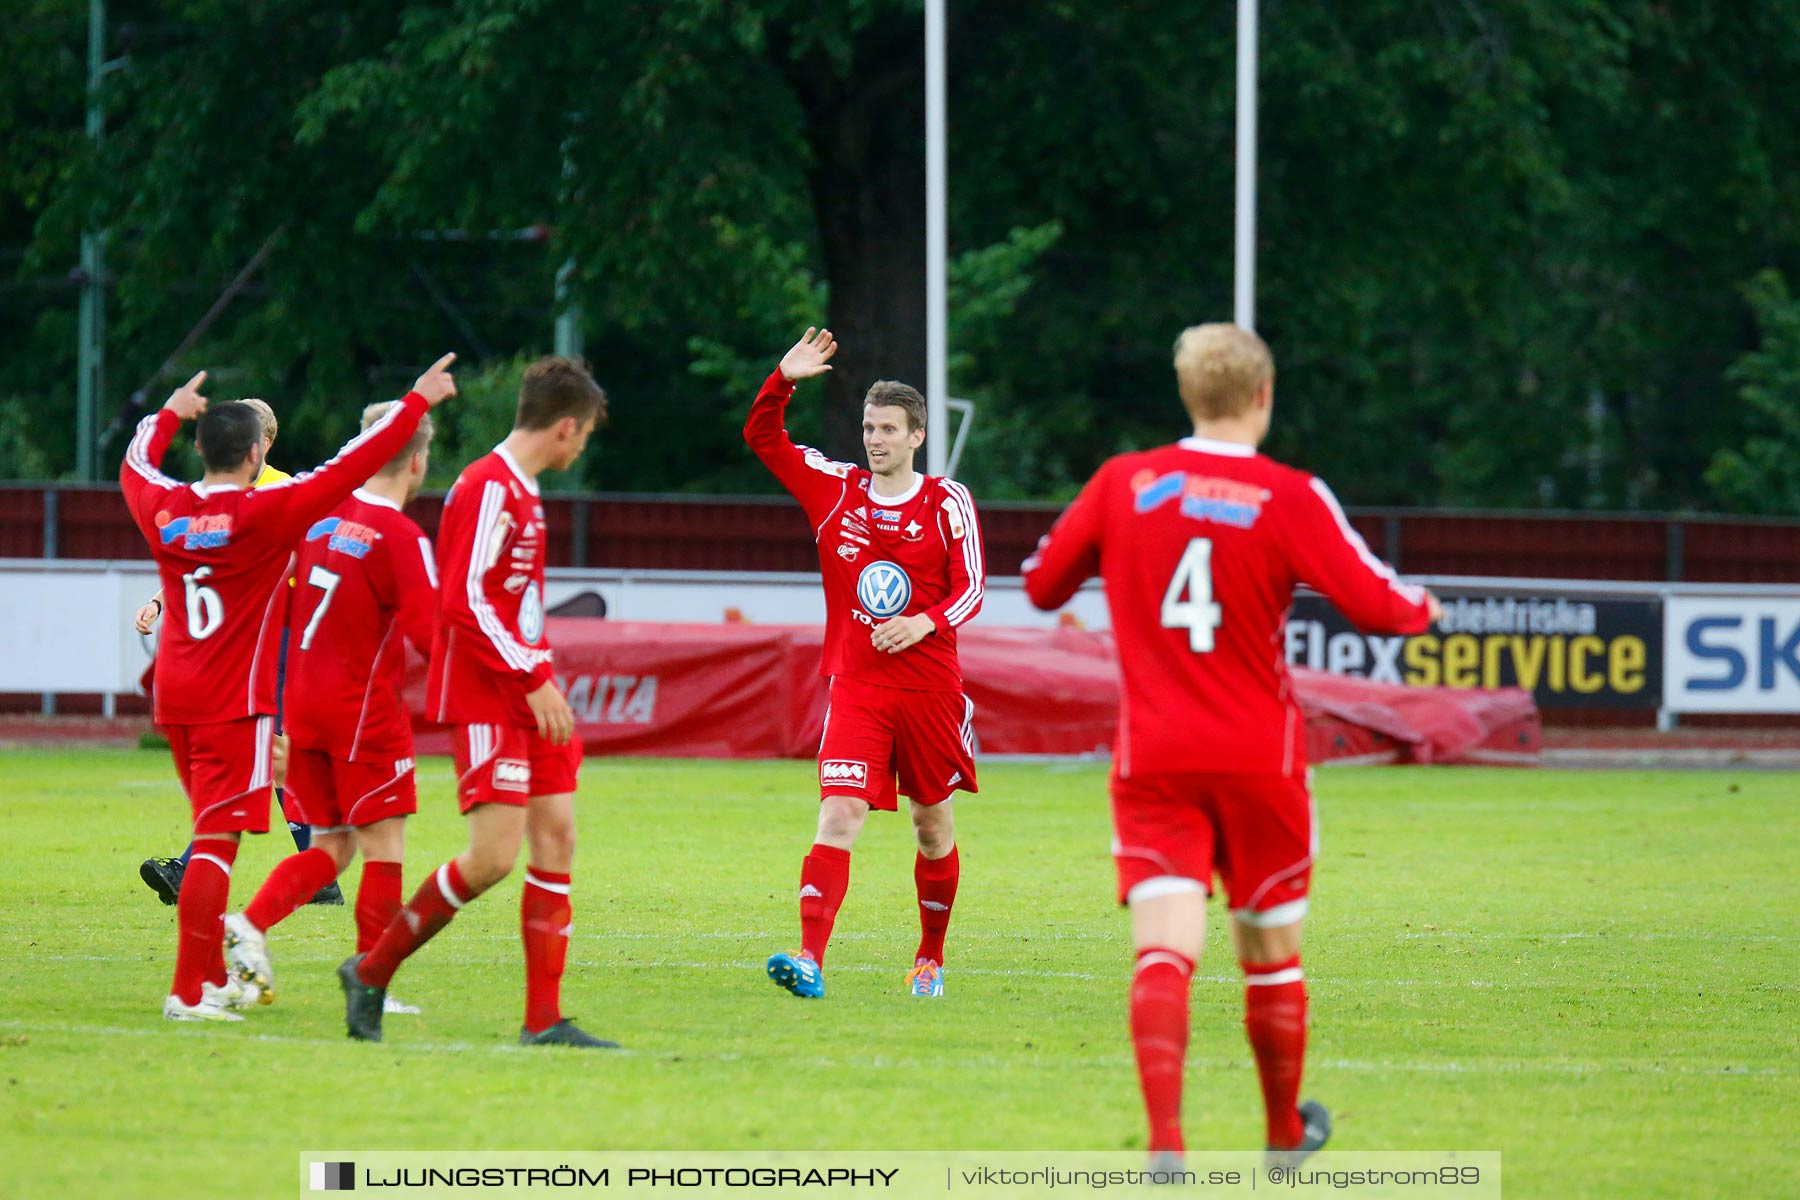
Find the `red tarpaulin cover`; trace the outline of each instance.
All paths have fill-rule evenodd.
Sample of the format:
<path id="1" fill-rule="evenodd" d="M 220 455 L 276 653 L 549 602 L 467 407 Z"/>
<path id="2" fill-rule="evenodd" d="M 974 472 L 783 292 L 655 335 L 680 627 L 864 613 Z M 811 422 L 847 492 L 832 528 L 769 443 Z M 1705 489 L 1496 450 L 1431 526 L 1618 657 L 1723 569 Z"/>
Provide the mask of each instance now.
<path id="1" fill-rule="evenodd" d="M 812 757 L 818 746 L 827 699 L 827 682 L 817 675 L 822 639 L 821 627 L 631 622 L 553 617 L 546 623 L 563 685 L 587 753 L 720 757 Z M 1108 751 L 1115 732 L 1118 688 L 1110 633 L 1064 627 L 1051 630 L 974 627 L 959 632 L 961 661 L 981 751 L 992 754 L 1078 754 Z M 1522 689 L 1473 690 L 1403 687 L 1295 668 L 1293 674 L 1308 727 L 1310 761 L 1419 762 L 1535 762 L 1541 742 L 1538 713 L 1529 692 Z M 448 736 L 424 721 L 424 663 L 411 660 L 406 693 L 422 753 L 446 753 Z"/>

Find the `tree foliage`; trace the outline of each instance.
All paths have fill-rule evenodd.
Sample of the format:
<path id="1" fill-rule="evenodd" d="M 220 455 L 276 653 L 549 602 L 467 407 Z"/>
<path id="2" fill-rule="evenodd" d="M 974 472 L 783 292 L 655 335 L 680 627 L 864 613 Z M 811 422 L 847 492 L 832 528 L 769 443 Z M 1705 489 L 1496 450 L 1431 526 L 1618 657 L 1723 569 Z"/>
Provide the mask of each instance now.
<path id="1" fill-rule="evenodd" d="M 1719 451 L 1708 471 L 1707 478 L 1724 504 L 1742 511 L 1800 515 L 1800 300 L 1793 297 L 1781 275 L 1772 271 L 1759 274 L 1745 289 L 1763 339 L 1759 347 L 1740 358 L 1727 373 L 1730 380 L 1738 386 L 1748 434 L 1741 446 Z"/>
<path id="2" fill-rule="evenodd" d="M 285 464 L 320 457 L 352 429 L 359 404 L 392 393 L 445 347 L 494 387 L 549 344 L 557 275 L 564 264 L 615 419 L 572 485 L 654 490 L 769 490 L 736 436 L 745 402 L 780 353 L 807 324 L 830 323 L 845 343 L 838 370 L 795 404 L 796 431 L 839 454 L 854 454 L 858 396 L 877 375 L 923 380 L 920 0 L 620 0 L 461 0 L 455 5 L 116 0 L 106 141 L 94 148 L 80 134 L 84 7 L 73 0 L 28 0 L 19 68 L 0 81 L 0 245 L 15 246 L 0 419 L 24 432 L 0 471 L 69 470 L 74 294 L 65 282 L 82 228 L 107 228 L 113 274 L 109 405 L 118 409 L 272 237 L 266 262 L 175 369 L 210 365 L 220 388 L 262 393 L 283 408 Z M 1800 4 L 1628 0 L 1384 0 L 1326 5 L 1263 5 L 1257 320 L 1280 364 L 1273 452 L 1326 475 L 1354 502 L 1623 508 L 1792 505 L 1791 494 L 1744 484 L 1776 414 L 1759 401 L 1798 354 L 1758 273 L 1800 269 Z M 962 474 L 982 496 L 1067 496 L 1104 454 L 1180 434 L 1168 350 L 1180 327 L 1230 313 L 1235 32 L 1230 7 L 1187 0 L 980 0 L 951 6 L 952 392 L 979 404 Z"/>

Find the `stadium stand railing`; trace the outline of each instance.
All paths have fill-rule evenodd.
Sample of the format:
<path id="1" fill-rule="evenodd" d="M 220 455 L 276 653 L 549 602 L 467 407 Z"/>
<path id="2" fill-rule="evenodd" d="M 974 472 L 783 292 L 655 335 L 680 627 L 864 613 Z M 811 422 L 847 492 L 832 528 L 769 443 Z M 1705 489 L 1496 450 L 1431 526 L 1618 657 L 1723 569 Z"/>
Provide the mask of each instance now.
<path id="1" fill-rule="evenodd" d="M 1800 520 L 1688 515 L 1354 508 L 1347 515 L 1372 548 L 1408 574 L 1570 579 L 1754 583 L 1794 582 L 1800 569 Z M 810 531 L 799 508 L 785 497 L 703 497 L 639 494 L 565 493 L 545 495 L 550 531 L 548 566 L 655 570 L 812 571 L 816 566 Z M 149 557 L 113 485 L 0 483 L 0 558 L 135 559 Z M 1012 575 L 1061 510 L 1058 504 L 982 503 L 981 512 L 990 572 Z M 443 504 L 441 491 L 422 495 L 408 512 L 433 533 Z"/>

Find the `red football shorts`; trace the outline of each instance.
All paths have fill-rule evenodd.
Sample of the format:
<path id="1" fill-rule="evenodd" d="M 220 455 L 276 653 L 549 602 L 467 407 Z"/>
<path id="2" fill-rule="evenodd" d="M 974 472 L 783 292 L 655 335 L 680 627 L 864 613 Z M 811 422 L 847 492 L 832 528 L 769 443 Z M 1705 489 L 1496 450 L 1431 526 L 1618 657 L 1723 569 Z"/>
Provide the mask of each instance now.
<path id="1" fill-rule="evenodd" d="M 887 687 L 849 678 L 833 677 L 818 761 L 821 796 L 844 795 L 860 798 L 877 810 L 896 811 L 899 792 L 924 805 L 938 804 L 957 790 L 977 793 L 972 726 L 973 705 L 961 693 L 915 691 Z"/>
<path id="2" fill-rule="evenodd" d="M 583 752 L 578 736 L 561 746 L 552 744 L 534 730 L 490 724 L 454 725 L 451 739 L 460 810 L 465 814 L 479 804 L 494 803 L 524 807 L 530 797 L 574 793 Z"/>
<path id="3" fill-rule="evenodd" d="M 416 783 L 413 757 L 384 757 L 369 761 L 347 761 L 320 749 L 290 748 L 284 795 L 288 819 L 320 829 L 367 827 L 387 818 L 409 816 L 417 811 Z"/>
<path id="4" fill-rule="evenodd" d="M 219 723 L 164 726 L 178 774 L 191 806 L 194 836 L 234 832 L 267 833 L 272 793 L 271 756 L 274 732 L 274 717 L 260 716 Z"/>
<path id="5" fill-rule="evenodd" d="M 1125 903 L 1133 888 L 1150 880 L 1169 877 L 1198 881 L 1210 895 L 1215 871 L 1223 883 L 1233 915 L 1252 924 L 1274 926 L 1291 923 L 1304 915 L 1317 841 L 1312 802 L 1304 777 L 1276 775 L 1199 774 L 1120 778 L 1115 765 L 1111 788 L 1119 903 Z"/>

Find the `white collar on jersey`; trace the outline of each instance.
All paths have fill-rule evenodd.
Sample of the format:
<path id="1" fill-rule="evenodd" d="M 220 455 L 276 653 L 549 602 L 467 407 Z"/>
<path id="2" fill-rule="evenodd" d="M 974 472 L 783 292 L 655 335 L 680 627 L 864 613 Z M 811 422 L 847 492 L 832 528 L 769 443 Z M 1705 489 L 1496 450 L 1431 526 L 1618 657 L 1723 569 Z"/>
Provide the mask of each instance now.
<path id="1" fill-rule="evenodd" d="M 501 458 L 528 492 L 534 496 L 539 494 L 539 488 L 536 480 L 526 473 L 502 443 L 494 448 L 494 452 Z"/>
<path id="2" fill-rule="evenodd" d="M 1190 436 L 1181 439 L 1178 444 L 1184 449 L 1223 456 L 1247 458 L 1254 457 L 1257 452 L 1255 447 L 1244 444 L 1194 436 Z"/>
<path id="3" fill-rule="evenodd" d="M 215 493 L 228 492 L 234 492 L 244 490 L 241 486 L 227 483 L 221 483 L 209 485 L 197 481 L 189 485 L 195 494 L 203 498 Z"/>
<path id="4" fill-rule="evenodd" d="M 895 496 L 884 496 L 876 492 L 873 487 L 875 476 L 871 473 L 868 491 L 869 502 L 874 507 L 896 508 L 910 501 L 920 492 L 927 477 L 923 473 L 915 472 L 914 484 L 903 493 Z"/>
<path id="5" fill-rule="evenodd" d="M 401 510 L 401 506 L 389 499 L 367 491 L 359 487 L 353 494 L 356 499 L 368 504 L 391 509 L 397 512 Z"/>

